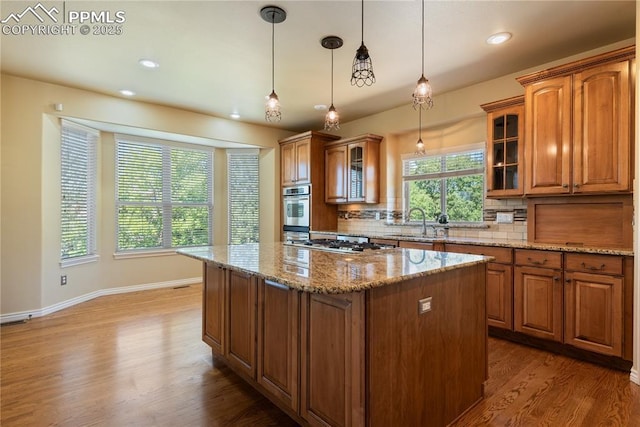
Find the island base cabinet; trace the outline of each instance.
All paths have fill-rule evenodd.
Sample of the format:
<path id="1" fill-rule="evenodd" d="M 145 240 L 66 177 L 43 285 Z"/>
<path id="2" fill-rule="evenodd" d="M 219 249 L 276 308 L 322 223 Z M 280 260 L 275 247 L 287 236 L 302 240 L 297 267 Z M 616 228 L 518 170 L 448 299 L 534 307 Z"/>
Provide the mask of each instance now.
<path id="1" fill-rule="evenodd" d="M 436 276 L 420 277 L 408 280 L 397 286 L 387 286 L 370 290 L 367 300 L 367 375 L 369 427 L 402 426 L 430 426 L 437 427 L 449 425 L 470 407 L 482 399 L 487 375 L 487 321 L 485 308 L 486 292 L 486 265 L 480 264 L 468 268 L 446 271 Z M 420 313 L 419 307 L 429 298 L 429 309 Z"/>
<path id="2" fill-rule="evenodd" d="M 298 359 L 299 349 L 299 292 L 281 284 L 266 280 L 259 279 L 258 290 L 258 338 L 257 361 L 257 381 L 266 391 L 271 399 L 292 409 L 294 413 L 298 413 L 299 379 L 298 373 L 299 363 Z"/>
<path id="3" fill-rule="evenodd" d="M 210 263 L 203 263 L 204 270 L 203 275 L 204 279 L 203 296 L 203 314 L 202 337 L 204 342 L 211 346 L 213 352 L 217 355 L 223 355 L 225 351 L 225 342 L 224 338 L 225 334 L 225 299 L 226 277 L 226 269 L 221 266 Z"/>
<path id="4" fill-rule="evenodd" d="M 256 366 L 256 349 L 255 345 L 256 327 L 256 276 L 250 275 L 229 269 L 227 284 L 228 308 L 226 327 L 226 343 L 225 356 L 231 368 L 240 374 L 255 380 Z"/>
<path id="5" fill-rule="evenodd" d="M 328 295 L 304 293 L 302 297 L 301 372 L 301 416 L 312 426 L 365 426 L 364 349 L 364 292 L 344 295 Z"/>

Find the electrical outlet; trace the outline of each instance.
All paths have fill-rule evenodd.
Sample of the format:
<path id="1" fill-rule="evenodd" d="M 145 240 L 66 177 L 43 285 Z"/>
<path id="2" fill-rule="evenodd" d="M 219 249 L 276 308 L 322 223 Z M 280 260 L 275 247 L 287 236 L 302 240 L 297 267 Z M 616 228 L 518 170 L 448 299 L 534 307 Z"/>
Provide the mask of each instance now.
<path id="1" fill-rule="evenodd" d="M 61 275 L 60 280 L 60 285 L 63 286 L 67 284 L 67 275 Z"/>
<path id="2" fill-rule="evenodd" d="M 514 214 L 512 213 L 498 212 L 496 215 L 496 222 L 499 223 L 511 224 L 514 220 Z"/>
<path id="3" fill-rule="evenodd" d="M 423 314 L 427 312 L 431 311 L 432 297 L 428 297 L 418 301 L 418 314 Z"/>

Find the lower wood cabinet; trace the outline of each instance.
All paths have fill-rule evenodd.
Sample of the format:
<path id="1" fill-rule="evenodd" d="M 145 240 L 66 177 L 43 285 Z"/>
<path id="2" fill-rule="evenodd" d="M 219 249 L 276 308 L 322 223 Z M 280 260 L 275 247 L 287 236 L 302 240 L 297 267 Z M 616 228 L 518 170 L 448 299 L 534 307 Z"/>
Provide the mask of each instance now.
<path id="1" fill-rule="evenodd" d="M 232 270 L 227 270 L 227 298 L 226 339 L 225 356 L 231 367 L 238 372 L 252 378 L 256 377 L 256 289 L 256 277 L 251 275 Z"/>
<path id="2" fill-rule="evenodd" d="M 364 293 L 341 295 L 326 295 L 303 293 L 302 298 L 302 314 L 301 389 L 301 415 L 313 426 L 357 426 L 364 425 L 365 408 L 364 383 Z"/>
<path id="3" fill-rule="evenodd" d="M 223 355 L 225 351 L 225 309 L 226 269 L 221 266 L 208 263 L 204 263 L 204 270 L 203 275 L 204 279 L 203 296 L 203 316 L 202 335 L 203 341 L 209 345 L 216 354 Z"/>
<path id="4" fill-rule="evenodd" d="M 617 257 L 593 255 L 566 254 L 567 271 L 565 273 L 564 299 L 565 303 L 565 343 L 591 351 L 614 356 L 622 356 L 623 342 L 623 293 L 624 281 L 622 275 L 622 257 Z"/>
<path id="5" fill-rule="evenodd" d="M 266 280 L 258 279 L 257 381 L 271 397 L 295 412 L 299 410 L 299 356 L 299 341 L 300 293 L 281 284 Z"/>

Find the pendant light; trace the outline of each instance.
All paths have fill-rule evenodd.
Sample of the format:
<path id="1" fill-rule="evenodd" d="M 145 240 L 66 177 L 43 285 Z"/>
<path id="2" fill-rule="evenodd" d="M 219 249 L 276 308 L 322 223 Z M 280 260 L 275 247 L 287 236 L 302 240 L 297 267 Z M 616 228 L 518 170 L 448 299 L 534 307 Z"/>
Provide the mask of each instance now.
<path id="1" fill-rule="evenodd" d="M 361 44 L 357 51 L 353 62 L 352 71 L 351 84 L 360 87 L 365 85 L 370 86 L 375 82 L 375 76 L 373 71 L 372 62 L 367 48 L 364 43 L 364 0 L 362 0 L 361 15 Z"/>
<path id="2" fill-rule="evenodd" d="M 429 109 L 433 107 L 432 90 L 431 85 L 424 75 L 424 0 L 422 0 L 422 74 L 413 93 L 413 105 L 414 109 L 417 107 Z"/>
<path id="3" fill-rule="evenodd" d="M 265 120 L 269 122 L 279 122 L 281 119 L 280 103 L 274 88 L 274 72 L 275 68 L 274 66 L 275 24 L 283 22 L 286 18 L 286 12 L 282 9 L 276 6 L 265 6 L 260 10 L 260 14 L 263 19 L 264 20 L 272 24 L 272 90 L 267 99 L 265 111 Z"/>
<path id="4" fill-rule="evenodd" d="M 343 45 L 343 41 L 340 37 L 334 36 L 327 36 L 321 40 L 321 44 L 323 47 L 331 50 L 331 104 L 325 118 L 324 130 L 330 130 L 339 129 L 339 116 L 333 104 L 333 51 Z"/>

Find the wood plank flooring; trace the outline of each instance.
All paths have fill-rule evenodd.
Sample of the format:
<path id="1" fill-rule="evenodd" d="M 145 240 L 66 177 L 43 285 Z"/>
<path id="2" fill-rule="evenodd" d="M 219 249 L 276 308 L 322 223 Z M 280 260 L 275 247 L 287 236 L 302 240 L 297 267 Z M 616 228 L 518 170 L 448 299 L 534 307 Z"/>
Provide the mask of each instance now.
<path id="1" fill-rule="evenodd" d="M 0 423 L 3 427 L 30 426 L 296 426 L 294 422 L 221 363 L 212 360 L 210 348 L 201 341 L 201 285 L 174 289 L 165 289 L 102 297 L 27 323 L 0 327 Z M 628 373 L 608 369 L 493 338 L 489 342 L 490 379 L 487 384 L 486 398 L 459 420 L 454 426 L 640 426 L 640 387 L 630 382 Z"/>

